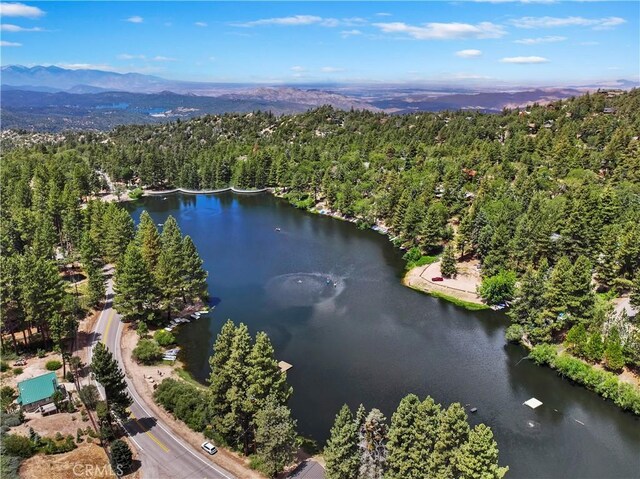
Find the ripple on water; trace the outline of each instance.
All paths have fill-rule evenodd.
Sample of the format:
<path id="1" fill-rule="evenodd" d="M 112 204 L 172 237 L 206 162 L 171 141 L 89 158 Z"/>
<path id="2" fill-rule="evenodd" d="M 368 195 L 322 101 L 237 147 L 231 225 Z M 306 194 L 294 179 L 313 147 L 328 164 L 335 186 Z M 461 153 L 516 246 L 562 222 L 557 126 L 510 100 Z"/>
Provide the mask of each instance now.
<path id="1" fill-rule="evenodd" d="M 337 297 L 345 289 L 345 282 L 343 278 L 331 274 L 316 272 L 309 273 L 297 272 L 277 276 L 270 279 L 267 283 L 265 287 L 268 298 L 280 307 L 301 307 L 318 305 Z"/>

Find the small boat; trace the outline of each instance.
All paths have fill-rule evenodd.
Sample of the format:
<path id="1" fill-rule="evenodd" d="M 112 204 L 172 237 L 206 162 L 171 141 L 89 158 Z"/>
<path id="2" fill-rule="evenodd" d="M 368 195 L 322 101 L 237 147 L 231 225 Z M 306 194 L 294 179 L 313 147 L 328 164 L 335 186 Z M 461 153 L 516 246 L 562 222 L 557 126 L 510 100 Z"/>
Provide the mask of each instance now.
<path id="1" fill-rule="evenodd" d="M 300 284 L 302 283 L 302 280 L 297 280 L 297 283 Z"/>
<path id="2" fill-rule="evenodd" d="M 164 223 L 159 223 L 156 225 L 160 226 L 163 226 Z"/>
<path id="3" fill-rule="evenodd" d="M 174 329 L 171 327 L 165 327 L 164 330 L 170 332 Z"/>
<path id="4" fill-rule="evenodd" d="M 333 285 L 335 289 L 337 286 L 337 282 L 334 282 Z"/>
<path id="5" fill-rule="evenodd" d="M 209 310 L 208 309 L 204 309 L 204 310 L 199 311 L 196 313 L 203 314 L 208 314 L 209 312 Z"/>
<path id="6" fill-rule="evenodd" d="M 189 317 L 192 319 L 199 319 L 199 315 L 193 314 L 192 313 Z"/>
<path id="7" fill-rule="evenodd" d="M 327 285 L 331 284 L 331 280 L 329 279 L 327 279 L 326 282 Z"/>
<path id="8" fill-rule="evenodd" d="M 477 408 L 475 407 L 474 407 L 470 409 L 470 412 L 473 413 L 477 412 Z"/>
<path id="9" fill-rule="evenodd" d="M 281 230 L 281 228 L 280 227 L 276 227 L 275 230 L 276 232 L 280 232 Z"/>

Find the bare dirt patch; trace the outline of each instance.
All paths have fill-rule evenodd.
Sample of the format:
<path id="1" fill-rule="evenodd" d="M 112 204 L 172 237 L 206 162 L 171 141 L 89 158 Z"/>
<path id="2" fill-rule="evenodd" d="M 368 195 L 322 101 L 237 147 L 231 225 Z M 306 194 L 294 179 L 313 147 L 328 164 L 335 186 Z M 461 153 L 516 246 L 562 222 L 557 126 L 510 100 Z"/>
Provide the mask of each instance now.
<path id="1" fill-rule="evenodd" d="M 476 292 L 477 287 L 481 284 L 481 276 L 478 267 L 479 263 L 477 259 L 457 263 L 458 273 L 455 278 L 443 278 L 443 281 L 436 282 L 431 279 L 435 277 L 442 277 L 440 266 L 440 261 L 430 264 L 413 268 L 404 277 L 403 283 L 408 286 L 426 292 L 438 292 L 468 302 L 478 304 L 484 304 Z"/>

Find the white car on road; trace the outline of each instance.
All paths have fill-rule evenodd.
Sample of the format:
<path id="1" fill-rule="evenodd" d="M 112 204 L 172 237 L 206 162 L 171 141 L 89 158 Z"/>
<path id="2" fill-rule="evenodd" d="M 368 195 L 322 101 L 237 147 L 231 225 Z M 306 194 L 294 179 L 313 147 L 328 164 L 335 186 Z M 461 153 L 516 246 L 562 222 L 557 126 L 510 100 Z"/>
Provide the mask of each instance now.
<path id="1" fill-rule="evenodd" d="M 210 443 L 212 442 L 206 441 L 208 442 L 204 442 L 201 446 L 202 449 L 208 453 L 208 454 L 213 455 L 217 453 L 217 449 L 214 444 Z"/>

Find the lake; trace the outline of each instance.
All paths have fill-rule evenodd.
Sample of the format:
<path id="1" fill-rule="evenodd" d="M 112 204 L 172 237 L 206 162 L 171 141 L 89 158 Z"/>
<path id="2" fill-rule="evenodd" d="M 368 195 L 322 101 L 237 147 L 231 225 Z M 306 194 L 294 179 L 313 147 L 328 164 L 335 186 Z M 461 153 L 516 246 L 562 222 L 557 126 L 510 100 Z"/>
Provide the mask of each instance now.
<path id="1" fill-rule="evenodd" d="M 145 208 L 157 223 L 164 223 L 169 214 L 176 218 L 183 232 L 192 236 L 209 272 L 209 291 L 217 307 L 212 314 L 179 328 L 178 337 L 188 370 L 203 383 L 209 376 L 208 361 L 216 335 L 227 318 L 246 323 L 253 333 L 264 329 L 272 340 L 278 358 L 294 365 L 287 375 L 294 391 L 290 404 L 301 434 L 325 442 L 335 415 L 343 403 L 381 409 L 389 419 L 403 396 L 412 391 L 422 397 L 429 395 L 445 406 L 454 401 L 479 409 L 469 417 L 472 424 L 484 422 L 493 429 L 500 451 L 500 462 L 510 466 L 509 478 L 640 478 L 640 420 L 591 392 L 562 379 L 553 371 L 522 359 L 527 353 L 522 347 L 505 344 L 504 331 L 509 322 L 503 313 L 491 311 L 471 312 L 401 286 L 404 264 L 401 251 L 394 248 L 386 237 L 372 231 L 361 231 L 352 224 L 294 209 L 286 202 L 268 194 L 240 195 L 226 193 L 217 195 L 173 195 L 144 198 L 128 207 L 136 220 Z M 545 404 L 534 410 L 521 404 L 534 396 Z"/>

